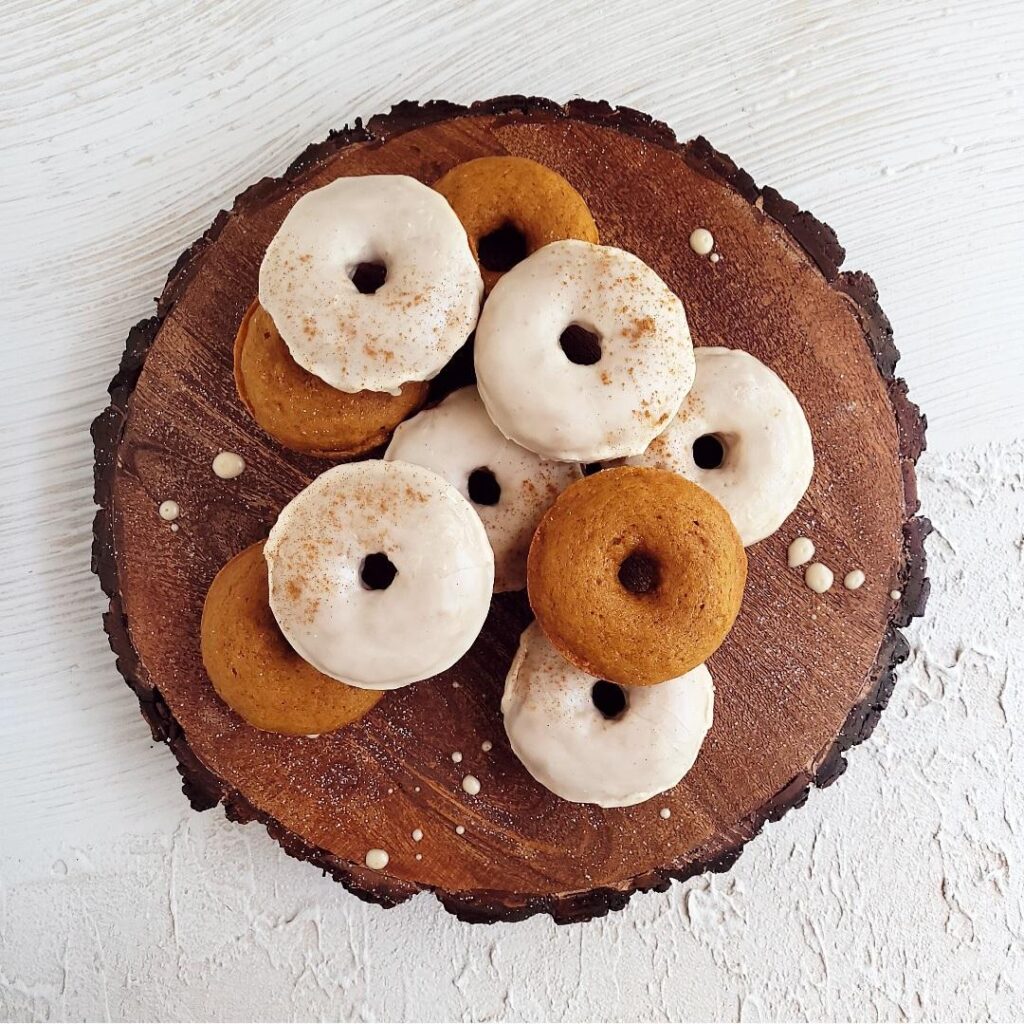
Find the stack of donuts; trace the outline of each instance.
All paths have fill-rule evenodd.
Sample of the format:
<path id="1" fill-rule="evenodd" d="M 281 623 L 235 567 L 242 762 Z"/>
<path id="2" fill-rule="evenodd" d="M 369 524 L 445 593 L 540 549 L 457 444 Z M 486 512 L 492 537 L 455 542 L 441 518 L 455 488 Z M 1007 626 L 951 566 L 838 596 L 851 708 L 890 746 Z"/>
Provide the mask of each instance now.
<path id="1" fill-rule="evenodd" d="M 301 197 L 286 216 L 262 259 L 258 291 L 234 342 L 234 373 L 240 400 L 259 426 L 285 448 L 337 461 L 285 506 L 267 538 L 225 564 L 207 593 L 201 636 L 203 660 L 219 697 L 255 728 L 295 735 L 321 735 L 357 721 L 391 690 L 438 676 L 466 654 L 483 628 L 494 593 L 525 589 L 534 615 L 509 669 L 501 708 L 511 747 L 533 777 L 563 799 L 609 806 L 633 805 L 672 787 L 690 770 L 712 723 L 714 688 L 705 662 L 725 639 L 740 609 L 747 574 L 746 548 L 774 532 L 799 503 L 814 470 L 810 432 L 798 400 L 772 370 L 743 351 L 692 346 L 682 300 L 637 256 L 602 244 L 585 200 L 557 173 L 527 159 L 489 156 L 457 166 L 430 187 L 406 176 L 344 177 Z M 426 408 L 432 379 L 471 350 L 476 381 Z"/>

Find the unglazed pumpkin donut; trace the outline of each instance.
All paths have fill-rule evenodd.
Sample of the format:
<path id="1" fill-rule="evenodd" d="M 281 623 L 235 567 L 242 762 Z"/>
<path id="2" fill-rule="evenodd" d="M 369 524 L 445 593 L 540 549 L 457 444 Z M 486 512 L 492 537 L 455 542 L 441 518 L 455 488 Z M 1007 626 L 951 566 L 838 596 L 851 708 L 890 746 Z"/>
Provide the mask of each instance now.
<path id="1" fill-rule="evenodd" d="M 546 166 L 526 158 L 507 156 L 490 156 L 471 160 L 452 168 L 433 187 L 446 198 L 465 227 L 473 254 L 478 261 L 486 292 L 490 291 L 505 272 L 522 259 L 551 242 L 564 239 L 577 239 L 594 243 L 599 241 L 598 230 L 585 201 L 566 179 Z"/>
<path id="2" fill-rule="evenodd" d="M 623 687 L 592 677 L 561 658 L 535 621 L 524 632 L 506 680 L 501 706 L 505 728 L 512 750 L 535 779 L 564 800 L 617 808 L 642 802 L 678 784 L 694 764 L 713 719 L 714 689 L 709 670 L 701 664 L 682 677 L 648 687 Z"/>
<path id="3" fill-rule="evenodd" d="M 641 454 L 676 414 L 695 377 L 693 350 L 683 304 L 652 268 L 626 250 L 567 239 L 544 246 L 505 275 L 488 298 L 476 329 L 474 352 L 478 389 L 491 418 L 505 436 L 547 458 L 590 463 Z"/>
<path id="4" fill-rule="evenodd" d="M 268 312 L 255 300 L 242 320 L 234 345 L 234 375 L 239 398 L 262 429 L 289 449 L 316 456 L 343 458 L 362 454 L 386 442 L 394 428 L 424 403 L 429 385 L 425 382 L 405 383 L 397 396 L 386 392 L 363 391 L 352 394 L 340 391 L 301 367 L 291 355 Z"/>
<path id="5" fill-rule="evenodd" d="M 730 514 L 745 546 L 749 546 L 775 532 L 795 509 L 811 482 L 815 464 L 811 433 L 801 405 L 780 377 L 748 352 L 717 347 L 695 349 L 696 373 L 694 384 L 677 416 L 641 455 L 627 460 L 632 464 L 672 470 L 696 482 L 717 498 Z"/>
<path id="6" fill-rule="evenodd" d="M 495 554 L 495 592 L 523 589 L 526 582 L 526 560 L 532 537 L 541 516 L 563 489 L 582 475 L 577 464 L 546 460 L 505 438 L 489 419 L 475 387 L 466 387 L 452 393 L 440 405 L 422 412 L 398 428 L 384 456 L 385 460 L 400 460 L 427 467 L 442 475 L 469 500 L 482 520 Z"/>
<path id="7" fill-rule="evenodd" d="M 738 614 L 745 585 L 747 564 L 743 545 L 727 512 L 709 493 L 671 471 L 646 468 L 622 467 L 597 473 L 570 486 L 546 513 L 535 535 L 528 558 L 528 595 L 537 620 L 554 646 L 566 659 L 592 676 L 626 686 L 651 685 L 682 676 L 706 660 L 723 641 Z"/>
<path id="8" fill-rule="evenodd" d="M 217 574 L 206 596 L 201 623 L 201 651 L 204 665 L 218 695 L 247 722 L 260 730 L 295 735 L 323 734 L 360 719 L 379 701 L 381 693 L 351 687 L 319 672 L 293 650 L 283 636 L 270 609 L 267 570 L 262 542 L 252 545 L 231 559 Z"/>
<path id="9" fill-rule="evenodd" d="M 410 176 L 398 175 L 342 177 L 304 195 L 294 204 L 267 249 L 259 271 L 259 301 L 272 317 L 292 355 L 301 366 L 335 388 L 352 393 L 366 390 L 396 392 L 407 382 L 433 379 L 467 340 L 477 321 L 484 286 L 462 224 L 442 196 Z"/>

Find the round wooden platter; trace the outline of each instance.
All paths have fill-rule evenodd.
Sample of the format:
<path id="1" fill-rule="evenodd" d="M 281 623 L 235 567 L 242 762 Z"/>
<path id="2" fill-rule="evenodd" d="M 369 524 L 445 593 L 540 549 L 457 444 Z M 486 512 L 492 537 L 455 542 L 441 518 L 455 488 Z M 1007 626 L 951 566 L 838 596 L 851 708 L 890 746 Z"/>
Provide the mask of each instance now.
<path id="1" fill-rule="evenodd" d="M 838 272 L 844 254 L 831 230 L 753 179 L 701 139 L 679 145 L 669 128 L 636 111 L 581 100 L 567 104 L 513 96 L 463 107 L 446 103 L 405 104 L 307 149 L 281 177 L 251 186 L 177 262 L 153 317 L 135 326 L 111 391 L 111 405 L 93 424 L 97 461 L 94 566 L 111 601 L 105 622 L 120 670 L 137 695 L 155 738 L 167 742 L 179 761 L 186 794 L 198 810 L 222 803 L 232 820 L 260 820 L 289 853 L 320 866 L 361 897 L 389 906 L 430 889 L 452 913 L 471 921 L 513 920 L 546 911 L 559 921 L 584 920 L 624 906 L 634 891 L 667 888 L 671 879 L 728 867 L 762 826 L 842 774 L 845 749 L 868 736 L 892 689 L 894 667 L 908 652 L 898 628 L 923 611 L 927 594 L 923 542 L 929 526 L 917 513 L 913 466 L 923 446 L 925 424 L 893 373 L 898 355 L 869 277 Z M 263 249 L 298 196 L 341 175 L 402 173 L 431 183 L 451 166 L 476 156 L 507 153 L 532 157 L 564 174 L 589 202 L 604 241 L 639 254 L 683 297 L 696 344 L 742 347 L 773 367 L 797 394 L 809 418 L 816 451 L 815 477 L 803 502 L 777 534 L 749 549 L 750 577 L 740 620 L 710 663 L 717 691 L 715 722 L 695 767 L 678 787 L 640 806 L 608 810 L 561 801 L 531 779 L 508 748 L 498 708 L 504 677 L 530 613 L 523 595 L 497 596 L 481 638 L 456 666 L 437 678 L 388 694 L 361 723 L 330 735 L 296 739 L 255 731 L 217 699 L 199 657 L 199 624 L 205 593 L 216 572 L 232 555 L 266 535 L 282 506 L 330 463 L 284 451 L 258 429 L 237 400 L 232 379 L 232 342 L 255 290 Z M 787 544 L 805 533 L 838 577 L 858 566 L 867 574 L 863 589 L 814 594 L 786 563 Z M 215 477 L 210 463 L 221 449 L 243 454 L 248 469 L 232 482 Z M 698 225 L 713 232 L 719 261 L 695 255 L 687 240 Z M 469 377 L 465 353 L 434 387 L 435 396 Z M 385 848 L 391 859 L 382 873 L 363 866 L 368 849 Z M 177 532 L 156 511 L 165 498 L 181 505 Z M 470 772 L 482 782 L 479 796 L 467 796 L 460 782 Z"/>

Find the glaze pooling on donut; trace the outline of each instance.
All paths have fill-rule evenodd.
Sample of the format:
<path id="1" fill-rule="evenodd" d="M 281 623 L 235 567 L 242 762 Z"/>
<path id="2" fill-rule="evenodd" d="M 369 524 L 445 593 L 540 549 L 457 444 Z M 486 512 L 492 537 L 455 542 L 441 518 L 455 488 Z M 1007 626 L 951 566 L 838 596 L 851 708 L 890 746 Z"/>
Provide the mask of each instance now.
<path id="1" fill-rule="evenodd" d="M 259 300 L 276 325 L 297 364 L 332 386 L 344 392 L 379 391 L 397 394 L 404 383 L 432 379 L 464 343 L 476 324 L 484 286 L 461 222 L 441 194 L 410 177 L 396 174 L 341 178 L 298 199 L 269 245 L 259 270 Z M 383 265 L 386 280 L 371 293 L 363 293 L 352 278 L 364 264 Z"/>
<path id="2" fill-rule="evenodd" d="M 694 379 L 694 357 L 683 304 L 654 271 L 634 255 L 618 249 L 568 239 L 547 245 L 506 273 L 491 292 L 476 330 L 475 361 L 480 394 L 491 418 L 506 437 L 547 458 L 583 463 L 641 454 L 676 414 Z M 596 336 L 598 350 L 572 357 L 560 341 L 567 329 Z"/>
<path id="3" fill-rule="evenodd" d="M 440 404 L 399 425 L 384 456 L 387 461 L 396 459 L 422 465 L 440 474 L 472 503 L 487 532 L 495 558 L 495 592 L 518 590 L 526 586 L 526 562 L 530 544 L 540 518 L 562 490 L 582 475 L 579 465 L 545 459 L 505 438 L 488 416 L 475 387 L 467 387 L 454 392 Z M 471 480 L 475 473 L 491 473 L 494 483 L 486 504 L 475 500 Z"/>
<path id="4" fill-rule="evenodd" d="M 677 416 L 643 454 L 626 460 L 631 464 L 672 470 L 700 485 L 719 500 L 731 516 L 746 547 L 774 533 L 798 505 L 813 476 L 814 456 L 811 434 L 803 409 L 789 388 L 770 368 L 745 351 L 716 347 L 696 349 L 696 379 Z M 722 464 L 703 469 L 695 459 L 695 445 L 709 436 L 722 445 Z"/>
<path id="5" fill-rule="evenodd" d="M 676 785 L 693 766 L 713 719 L 714 689 L 710 673 L 703 663 L 681 677 L 654 686 L 624 688 L 625 708 L 609 719 L 596 707 L 592 693 L 599 680 L 564 661 L 535 622 L 525 630 L 506 680 L 501 707 L 511 747 L 531 775 L 541 784 L 565 800 L 611 808 L 639 804 Z"/>
<path id="6" fill-rule="evenodd" d="M 321 475 L 283 509 L 264 548 L 269 570 L 271 608 L 284 635 L 297 653 L 326 675 L 366 689 L 392 689 L 432 676 L 451 666 L 468 650 L 481 630 L 489 608 L 494 576 L 493 557 L 484 527 L 468 501 L 440 475 L 417 465 L 376 460 L 335 467 Z M 378 568 L 371 580 L 366 571 L 372 561 Z"/>

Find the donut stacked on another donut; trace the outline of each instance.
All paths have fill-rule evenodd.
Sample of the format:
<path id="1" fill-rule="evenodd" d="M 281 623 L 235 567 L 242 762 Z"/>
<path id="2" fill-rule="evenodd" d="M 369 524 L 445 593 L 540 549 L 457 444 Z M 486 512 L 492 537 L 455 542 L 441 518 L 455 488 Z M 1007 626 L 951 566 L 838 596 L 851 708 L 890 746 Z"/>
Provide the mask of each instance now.
<path id="1" fill-rule="evenodd" d="M 493 557 L 485 530 L 469 502 L 442 477 L 418 465 L 376 460 L 335 467 L 318 477 L 283 509 L 266 543 L 249 547 L 223 567 L 207 594 L 201 628 L 202 659 L 216 691 L 226 703 L 257 729 L 293 734 L 325 733 L 358 719 L 376 703 L 381 692 L 436 675 L 457 661 L 474 642 L 488 613 L 494 577 Z"/>
<path id="2" fill-rule="evenodd" d="M 493 555 L 484 527 L 468 501 L 441 476 L 423 467 L 395 461 L 375 460 L 334 467 L 317 478 L 283 509 L 266 542 L 270 606 L 285 637 L 300 655 L 325 674 L 355 686 L 378 690 L 397 688 L 432 676 L 448 668 L 465 653 L 479 634 L 489 609 L 494 577 Z"/>
<path id="3" fill-rule="evenodd" d="M 560 241 L 544 247 L 509 271 L 494 288 L 486 303 L 476 330 L 475 361 L 479 392 L 492 419 L 506 437 L 547 458 L 589 463 L 641 454 L 676 414 L 694 379 L 694 357 L 683 304 L 650 267 L 623 250 L 576 241 Z"/>
<path id="4" fill-rule="evenodd" d="M 654 685 L 685 674 L 707 659 L 724 640 L 740 609 L 748 566 L 744 549 L 728 513 L 708 492 L 673 472 L 646 468 L 622 467 L 603 471 L 568 487 L 543 517 L 532 542 L 528 562 L 528 595 L 541 628 L 564 658 L 589 674 L 624 686 Z"/>
<path id="5" fill-rule="evenodd" d="M 472 503 L 485 527 L 495 554 L 495 592 L 522 589 L 526 584 L 526 559 L 539 518 L 563 489 L 582 475 L 578 464 L 549 461 L 506 439 L 490 420 L 475 387 L 466 387 L 451 394 L 440 405 L 420 413 L 397 428 L 384 456 L 386 460 L 396 459 L 425 466 L 441 475 Z"/>
<path id="6" fill-rule="evenodd" d="M 307 454 L 343 458 L 361 454 L 385 442 L 395 426 L 424 403 L 428 385 L 469 337 L 476 323 L 484 287 L 461 222 L 441 195 L 411 177 L 382 175 L 339 179 L 298 199 L 268 247 L 260 268 L 259 297 L 241 322 L 234 349 L 235 381 L 240 398 L 260 427 L 284 445 Z"/>
<path id="7" fill-rule="evenodd" d="M 406 382 L 432 379 L 465 342 L 476 323 L 484 287 L 463 227 L 444 197 L 415 179 L 400 174 L 342 178 L 302 196 L 293 206 L 266 251 L 259 272 L 259 301 L 271 317 L 297 363 L 338 390 L 351 393 L 367 390 L 397 393 Z"/>

